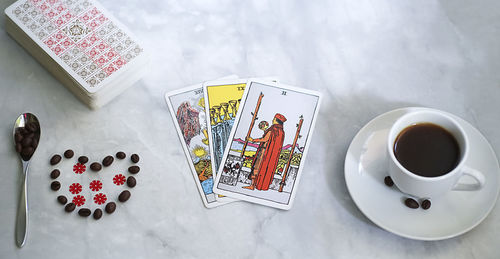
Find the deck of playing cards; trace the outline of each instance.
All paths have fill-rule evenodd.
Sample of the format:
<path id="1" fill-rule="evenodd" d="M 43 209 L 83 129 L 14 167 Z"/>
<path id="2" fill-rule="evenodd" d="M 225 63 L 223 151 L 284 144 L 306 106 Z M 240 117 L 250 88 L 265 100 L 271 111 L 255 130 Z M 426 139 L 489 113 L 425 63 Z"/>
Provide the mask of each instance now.
<path id="1" fill-rule="evenodd" d="M 210 208 L 237 200 L 242 200 L 282 209 L 290 209 L 294 200 L 316 119 L 319 110 L 321 95 L 317 92 L 280 84 L 274 78 L 246 79 L 237 79 L 233 77 L 203 83 L 168 93 L 165 97 L 198 188 L 205 206 Z"/>
<path id="2" fill-rule="evenodd" d="M 66 87 L 83 102 L 93 109 L 104 105 L 121 93 L 142 77 L 144 73 L 148 59 L 136 38 L 98 3 L 92 0 L 19 0 L 5 10 L 6 18 L 6 31 Z"/>

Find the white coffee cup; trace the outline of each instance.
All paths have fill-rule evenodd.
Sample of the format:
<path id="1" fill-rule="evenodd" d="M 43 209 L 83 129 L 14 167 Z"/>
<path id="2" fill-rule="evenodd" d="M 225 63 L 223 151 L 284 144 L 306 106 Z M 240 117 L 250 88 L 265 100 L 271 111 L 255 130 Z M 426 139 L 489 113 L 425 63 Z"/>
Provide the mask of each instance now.
<path id="1" fill-rule="evenodd" d="M 387 146 L 389 166 L 389 174 L 397 187 L 403 192 L 419 198 L 436 198 L 445 194 L 450 191 L 475 191 L 481 189 L 486 181 L 484 175 L 480 172 L 467 166 L 466 163 L 469 152 L 469 141 L 465 131 L 454 119 L 447 114 L 438 110 L 427 109 L 408 113 L 399 118 L 391 127 L 388 137 Z M 443 175 L 435 177 L 426 177 L 415 174 L 403 167 L 394 154 L 394 145 L 399 133 L 408 127 L 420 123 L 431 123 L 440 126 L 445 129 L 453 135 L 457 141 L 460 149 L 460 158 L 456 167 L 451 171 Z M 460 177 L 467 175 L 474 179 L 476 183 L 459 183 Z"/>

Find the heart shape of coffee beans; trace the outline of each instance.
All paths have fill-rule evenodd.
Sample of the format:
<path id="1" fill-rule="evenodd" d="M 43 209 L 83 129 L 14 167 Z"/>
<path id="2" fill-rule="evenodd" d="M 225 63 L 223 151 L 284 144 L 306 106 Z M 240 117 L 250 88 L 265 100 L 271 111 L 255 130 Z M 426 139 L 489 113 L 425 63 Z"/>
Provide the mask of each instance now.
<path id="1" fill-rule="evenodd" d="M 97 220 L 101 218 L 103 214 L 103 210 L 108 214 L 112 214 L 117 208 L 116 200 L 124 204 L 131 196 L 129 189 L 135 187 L 137 182 L 135 176 L 139 173 L 140 168 L 137 164 L 141 158 L 136 154 L 131 154 L 130 160 L 126 160 L 127 155 L 123 152 L 118 152 L 113 156 L 109 155 L 100 160 L 103 162 L 93 162 L 89 163 L 89 157 L 80 155 L 77 159 L 73 150 L 69 149 L 64 152 L 62 156 L 58 154 L 53 155 L 50 160 L 50 165 L 53 167 L 49 177 L 53 180 L 49 187 L 60 194 L 57 198 L 57 201 L 64 206 L 64 210 L 69 213 L 75 211 L 78 207 L 78 214 L 83 217 L 87 217 L 91 215 Z M 115 168 L 116 164 L 121 164 L 121 169 Z M 66 180 L 62 183 L 61 184 L 61 180 Z M 123 166 L 126 166 L 126 172 Z"/>

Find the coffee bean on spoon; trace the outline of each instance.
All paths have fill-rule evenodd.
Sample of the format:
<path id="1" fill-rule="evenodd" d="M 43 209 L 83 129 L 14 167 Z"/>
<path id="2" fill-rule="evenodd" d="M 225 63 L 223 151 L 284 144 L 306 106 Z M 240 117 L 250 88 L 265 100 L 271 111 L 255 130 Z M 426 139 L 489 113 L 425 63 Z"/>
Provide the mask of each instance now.
<path id="1" fill-rule="evenodd" d="M 129 176 L 127 179 L 127 183 L 128 187 L 132 188 L 136 186 L 136 180 L 133 176 Z"/>
<path id="2" fill-rule="evenodd" d="M 68 203 L 65 207 L 65 211 L 67 212 L 71 212 L 75 210 L 76 206 L 74 203 Z"/>
<path id="3" fill-rule="evenodd" d="M 31 146 L 32 138 L 26 137 L 27 138 L 23 138 L 23 140 L 21 142 L 22 146 L 25 147 Z"/>
<path id="4" fill-rule="evenodd" d="M 72 158 L 74 155 L 74 151 L 70 149 L 66 150 L 64 153 L 64 157 L 70 159 L 68 158 Z"/>
<path id="5" fill-rule="evenodd" d="M 59 163 L 60 162 L 62 157 L 59 155 L 57 154 L 51 157 L 53 158 L 50 159 L 50 163 L 51 165 L 55 165 Z"/>
<path id="6" fill-rule="evenodd" d="M 102 164 L 102 165 L 106 167 L 110 166 L 113 163 L 114 159 L 113 157 L 108 155 L 109 156 L 107 156 L 103 159 Z"/>
<path id="7" fill-rule="evenodd" d="M 115 211 L 116 207 L 116 204 L 113 202 L 109 202 L 105 207 L 105 211 L 109 214 L 111 214 Z"/>
<path id="8" fill-rule="evenodd" d="M 21 155 L 25 157 L 28 157 L 32 155 L 34 151 L 35 150 L 31 147 L 23 147 L 21 151 Z"/>
<path id="9" fill-rule="evenodd" d="M 431 203 L 430 200 L 427 199 L 423 201 L 421 205 L 422 209 L 426 210 L 430 208 L 431 207 Z"/>
<path id="10" fill-rule="evenodd" d="M 131 157 L 131 161 L 134 163 L 138 163 L 140 159 L 139 155 L 137 154 L 132 154 Z"/>
<path id="11" fill-rule="evenodd" d="M 410 208 L 415 209 L 419 208 L 419 205 L 417 201 L 411 198 L 407 198 L 405 201 L 405 205 Z"/>
<path id="12" fill-rule="evenodd" d="M 57 199 L 60 204 L 65 205 L 67 202 L 67 198 L 63 195 L 61 195 L 57 197 Z"/>
<path id="13" fill-rule="evenodd" d="M 61 172 L 57 169 L 55 169 L 50 173 L 50 177 L 53 179 L 55 179 L 59 177 L 60 173 Z"/>
<path id="14" fill-rule="evenodd" d="M 37 125 L 34 123 L 27 123 L 25 126 L 25 127 L 29 132 L 33 132 L 33 133 L 37 131 L 38 129 Z"/>
<path id="15" fill-rule="evenodd" d="M 95 162 L 90 165 L 90 169 L 95 172 L 97 172 L 101 170 L 102 168 L 101 164 L 97 162 Z"/>
<path id="16" fill-rule="evenodd" d="M 140 170 L 140 167 L 138 166 L 130 166 L 128 169 L 129 172 L 133 174 L 137 174 Z"/>
<path id="17" fill-rule="evenodd" d="M 88 157 L 84 156 L 80 156 L 78 159 L 78 160 L 80 164 L 84 164 L 88 162 L 89 158 L 88 160 Z"/>
<path id="18" fill-rule="evenodd" d="M 91 215 L 91 210 L 87 208 L 83 208 L 79 210 L 78 213 L 79 215 L 83 217 L 87 217 Z"/>
<path id="19" fill-rule="evenodd" d="M 97 208 L 94 212 L 93 214 L 93 218 L 96 220 L 100 219 L 101 218 L 103 213 L 101 209 Z"/>
<path id="20" fill-rule="evenodd" d="M 125 190 L 121 192 L 118 198 L 119 201 L 121 202 L 125 202 L 130 198 L 131 194 L 128 190 Z"/>
<path id="21" fill-rule="evenodd" d="M 20 153 L 22 151 L 22 147 L 23 148 L 21 143 L 16 143 L 16 144 L 15 148 L 17 153 Z"/>
<path id="22" fill-rule="evenodd" d="M 33 138 L 35 139 L 32 139 L 31 144 L 31 148 L 32 146 L 34 150 L 37 146 L 38 144 L 38 143 L 37 139 Z"/>
<path id="23" fill-rule="evenodd" d="M 388 186 L 391 187 L 395 184 L 394 183 L 391 177 L 390 176 L 386 176 L 384 179 L 384 183 Z"/>
<path id="24" fill-rule="evenodd" d="M 15 141 L 16 143 L 21 142 L 22 138 L 23 140 L 23 135 L 18 132 L 16 132 L 15 135 Z"/>
<path id="25" fill-rule="evenodd" d="M 123 159 L 126 158 L 126 154 L 123 152 L 121 151 L 116 153 L 116 157 L 119 159 Z"/>
<path id="26" fill-rule="evenodd" d="M 55 191 L 58 191 L 59 190 L 61 186 L 60 182 L 56 181 L 53 181 L 51 184 L 51 189 Z"/>

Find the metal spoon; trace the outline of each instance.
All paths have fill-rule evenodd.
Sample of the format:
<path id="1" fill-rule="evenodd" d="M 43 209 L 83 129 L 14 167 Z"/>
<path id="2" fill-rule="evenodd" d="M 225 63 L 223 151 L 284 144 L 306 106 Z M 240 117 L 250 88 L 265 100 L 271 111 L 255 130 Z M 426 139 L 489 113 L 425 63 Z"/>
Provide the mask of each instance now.
<path id="1" fill-rule="evenodd" d="M 18 117 L 14 125 L 13 134 L 16 150 L 20 155 L 23 168 L 22 181 L 22 187 L 17 215 L 16 230 L 16 242 L 19 248 L 25 245 L 28 226 L 28 213 L 27 190 L 28 169 L 30 160 L 38 145 L 41 131 L 39 122 L 36 116 L 30 113 L 24 113 Z"/>

